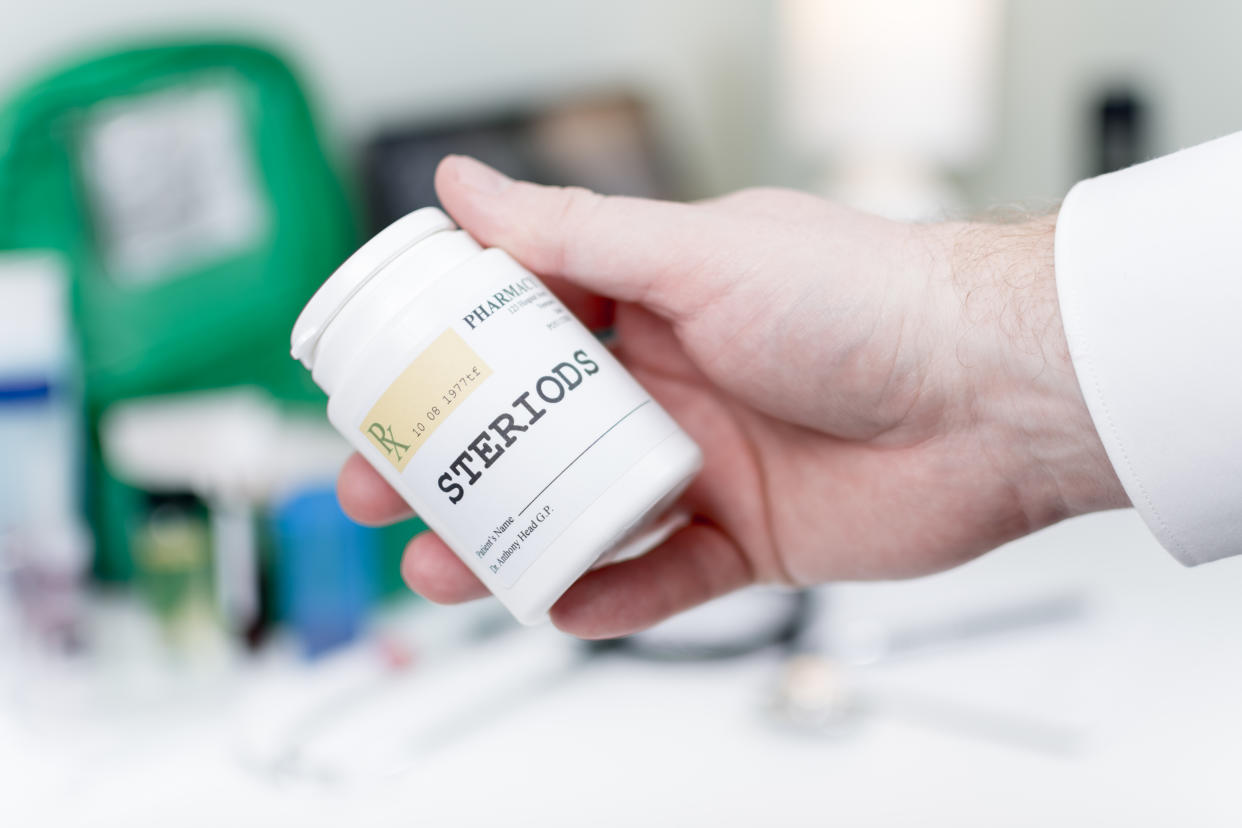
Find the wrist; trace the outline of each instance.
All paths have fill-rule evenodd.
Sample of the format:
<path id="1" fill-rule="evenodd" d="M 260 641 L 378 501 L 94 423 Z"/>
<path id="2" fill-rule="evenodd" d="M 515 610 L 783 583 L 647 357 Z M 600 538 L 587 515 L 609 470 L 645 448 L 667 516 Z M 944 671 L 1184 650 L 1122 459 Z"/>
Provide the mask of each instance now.
<path id="1" fill-rule="evenodd" d="M 1074 515 L 1130 504 L 1108 458 L 1084 400 L 1067 346 L 1057 296 L 1054 265 L 1055 214 L 1007 224 L 968 223 L 942 225 L 934 231 L 941 236 L 946 258 L 945 286 L 949 301 L 948 369 L 964 403 L 955 419 L 970 429 L 982 455 L 1012 488 L 1016 505 L 1032 530 Z"/>

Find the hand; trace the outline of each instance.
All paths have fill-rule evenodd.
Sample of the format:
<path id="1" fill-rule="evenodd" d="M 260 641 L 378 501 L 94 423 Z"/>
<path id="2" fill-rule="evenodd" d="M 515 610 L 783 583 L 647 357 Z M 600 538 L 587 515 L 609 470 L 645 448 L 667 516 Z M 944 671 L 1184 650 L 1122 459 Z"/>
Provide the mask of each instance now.
<path id="1" fill-rule="evenodd" d="M 592 571 L 579 580 L 551 610 L 556 625 L 583 638 L 627 634 L 723 593 L 757 582 L 809 585 L 829 580 L 915 576 L 956 565 L 1011 539 L 1077 513 L 1127 504 L 1080 396 L 1062 332 L 1052 272 L 1053 218 L 1008 225 L 957 224 L 910 225 L 861 214 L 808 195 L 782 190 L 752 190 L 693 205 L 620 198 L 511 181 L 472 159 L 451 156 L 437 170 L 437 193 L 456 221 L 484 245 L 502 247 L 549 283 L 589 326 L 616 326 L 619 358 L 705 450 L 705 469 L 683 498 L 696 520 L 655 550 L 637 559 Z M 486 589 L 438 538 L 426 532 L 409 543 L 402 569 L 409 586 L 434 601 L 455 602 L 487 595 Z M 342 505 L 355 519 L 372 524 L 409 516 L 408 506 L 356 455 L 344 467 L 338 485 Z"/>

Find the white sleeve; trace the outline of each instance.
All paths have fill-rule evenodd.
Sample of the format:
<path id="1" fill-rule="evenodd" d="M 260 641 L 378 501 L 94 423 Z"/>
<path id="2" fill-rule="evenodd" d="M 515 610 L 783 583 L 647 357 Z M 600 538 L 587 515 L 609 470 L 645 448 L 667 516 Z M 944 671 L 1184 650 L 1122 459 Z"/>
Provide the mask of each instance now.
<path id="1" fill-rule="evenodd" d="M 1089 410 L 1110 459 L 1130 499 L 1162 545 L 1188 566 L 1242 553 L 1242 132 L 1077 185 L 1067 195 L 1057 222 L 1055 245 L 1056 281 L 1069 350 Z"/>

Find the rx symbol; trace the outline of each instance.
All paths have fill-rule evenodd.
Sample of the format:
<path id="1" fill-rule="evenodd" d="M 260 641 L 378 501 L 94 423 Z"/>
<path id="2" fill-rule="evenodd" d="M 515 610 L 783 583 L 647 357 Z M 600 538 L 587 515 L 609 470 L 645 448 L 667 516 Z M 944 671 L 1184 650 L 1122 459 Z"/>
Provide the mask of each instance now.
<path id="1" fill-rule="evenodd" d="M 410 445 L 398 442 L 395 438 L 391 425 L 386 428 L 377 422 L 369 425 L 368 432 L 378 445 L 390 455 L 395 454 L 395 460 L 400 461 L 404 453 L 409 451 Z"/>

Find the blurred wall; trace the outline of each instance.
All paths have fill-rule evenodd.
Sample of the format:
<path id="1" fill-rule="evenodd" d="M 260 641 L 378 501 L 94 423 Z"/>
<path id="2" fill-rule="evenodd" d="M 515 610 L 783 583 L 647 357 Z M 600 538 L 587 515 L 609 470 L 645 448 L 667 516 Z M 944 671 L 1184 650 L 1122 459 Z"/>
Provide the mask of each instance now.
<path id="1" fill-rule="evenodd" d="M 1089 107 L 1103 88 L 1122 83 L 1133 85 L 1150 103 L 1152 154 L 1161 154 L 1242 129 L 1242 4 L 1236 0 L 1008 0 L 998 140 L 994 154 L 979 173 L 968 181 L 973 201 L 978 206 L 999 203 L 1039 204 L 1058 201 L 1075 181 L 1089 173 Z"/>
<path id="2" fill-rule="evenodd" d="M 763 0 L 636 0 L 599 2 L 579 0 L 411 0 L 213 0 L 73 2 L 53 1 L 23 5 L 19 13 L 8 15 L 0 41 L 0 90 L 9 90 L 29 73 L 74 50 L 150 35 L 237 33 L 257 35 L 282 45 L 309 81 L 336 137 L 350 141 L 382 123 L 401 122 L 549 97 L 586 88 L 635 87 L 654 103 L 658 131 L 671 145 L 690 192 L 708 193 L 743 185 L 757 175 L 759 126 L 750 114 L 764 107 L 768 3 Z"/>
<path id="3" fill-rule="evenodd" d="M 658 126 L 692 194 L 707 194 L 760 182 L 806 184 L 807 164 L 783 151 L 773 117 L 771 57 L 775 0 L 460 0 L 445 2 L 382 0 L 178 0 L 111 0 L 107 3 L 49 0 L 8 15 L 0 42 L 0 91 L 72 49 L 157 33 L 243 32 L 281 42 L 313 84 L 336 138 L 352 140 L 380 123 L 434 118 L 452 112 L 543 98 L 587 87 L 635 86 L 653 102 Z M 1242 4 L 1234 0 L 1008 0 L 996 145 L 980 168 L 965 177 L 973 205 L 1051 203 L 1088 170 L 1088 108 L 1093 95 L 1116 81 L 1134 82 L 1152 104 L 1152 149 L 1162 152 L 1242 128 Z"/>

